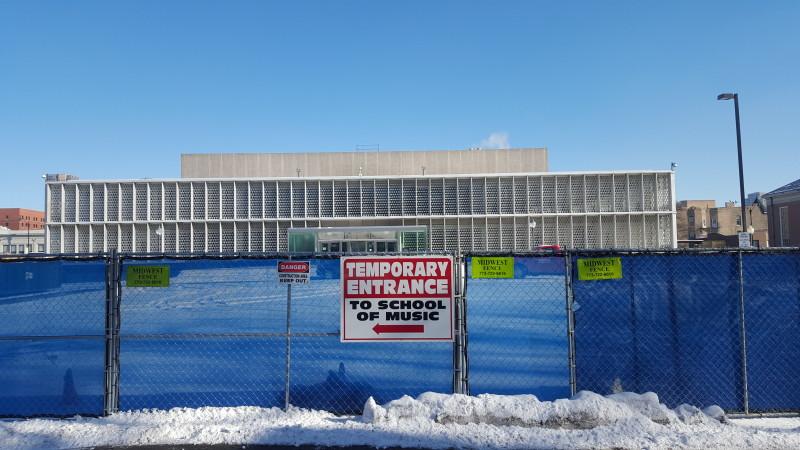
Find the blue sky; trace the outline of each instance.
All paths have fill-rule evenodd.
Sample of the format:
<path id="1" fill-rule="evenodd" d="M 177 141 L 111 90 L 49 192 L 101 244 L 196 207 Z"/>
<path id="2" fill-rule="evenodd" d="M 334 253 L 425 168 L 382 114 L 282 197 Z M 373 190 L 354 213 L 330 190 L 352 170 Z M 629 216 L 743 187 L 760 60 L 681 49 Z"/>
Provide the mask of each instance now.
<path id="1" fill-rule="evenodd" d="M 768 191 L 800 177 L 800 2 L 656 2 L 652 1 L 558 2 L 417 2 L 335 1 L 278 3 L 262 1 L 0 2 L 0 153 L 5 171 L 0 179 L 0 207 L 43 208 L 43 172 L 71 172 L 83 178 L 179 177 L 179 154 L 190 152 L 274 152 L 353 150 L 361 144 L 379 144 L 381 149 L 457 149 L 479 145 L 492 135 L 505 136 L 512 146 L 548 146 L 551 170 L 666 169 L 676 160 L 678 198 L 711 198 L 720 201 L 739 198 L 733 103 L 716 101 L 716 94 L 733 90 L 740 94 L 746 189 Z"/>

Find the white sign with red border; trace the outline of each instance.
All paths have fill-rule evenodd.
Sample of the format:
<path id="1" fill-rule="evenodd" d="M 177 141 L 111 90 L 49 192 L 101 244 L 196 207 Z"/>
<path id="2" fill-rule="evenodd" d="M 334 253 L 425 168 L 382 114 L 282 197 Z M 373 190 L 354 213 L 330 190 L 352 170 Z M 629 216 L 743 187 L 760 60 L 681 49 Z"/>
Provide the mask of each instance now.
<path id="1" fill-rule="evenodd" d="M 284 284 L 308 284 L 310 279 L 310 261 L 302 261 L 284 260 L 277 263 L 277 270 L 278 282 Z"/>
<path id="2" fill-rule="evenodd" d="M 341 322 L 340 341 L 347 342 L 403 341 L 409 342 L 432 341 L 453 342 L 454 289 L 453 262 L 451 256 L 343 256 L 341 260 Z"/>

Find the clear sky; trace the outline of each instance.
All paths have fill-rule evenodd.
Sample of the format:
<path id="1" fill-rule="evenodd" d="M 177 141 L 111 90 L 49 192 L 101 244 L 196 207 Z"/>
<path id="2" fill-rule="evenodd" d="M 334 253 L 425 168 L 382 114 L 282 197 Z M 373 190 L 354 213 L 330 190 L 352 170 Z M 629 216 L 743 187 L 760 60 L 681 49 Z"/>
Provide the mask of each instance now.
<path id="1" fill-rule="evenodd" d="M 715 95 L 732 90 L 740 94 L 746 191 L 769 191 L 800 177 L 800 1 L 664 1 L 509 2 L 369 1 L 272 2 L 222 1 L 0 1 L 0 195 L 0 207 L 43 208 L 42 173 L 69 172 L 84 178 L 179 177 L 179 154 L 191 152 L 277 152 L 354 150 L 358 145 L 379 144 L 381 149 L 455 149 L 508 142 L 512 146 L 546 146 L 550 152 L 550 170 L 666 169 L 677 161 L 677 198 L 738 199 L 738 180 L 733 102 L 718 102 Z"/>

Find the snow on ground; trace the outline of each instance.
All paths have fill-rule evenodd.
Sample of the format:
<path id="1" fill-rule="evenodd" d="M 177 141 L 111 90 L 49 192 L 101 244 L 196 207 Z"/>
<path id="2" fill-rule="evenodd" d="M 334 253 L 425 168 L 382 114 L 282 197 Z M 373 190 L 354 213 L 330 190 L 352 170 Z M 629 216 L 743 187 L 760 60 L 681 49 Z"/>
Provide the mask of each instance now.
<path id="1" fill-rule="evenodd" d="M 433 448 L 634 448 L 800 448 L 800 419 L 727 419 L 718 407 L 702 410 L 686 404 L 672 410 L 661 404 L 655 394 L 625 393 L 603 396 L 589 392 L 580 392 L 573 398 L 547 402 L 530 395 L 507 396 L 491 395 L 469 396 L 426 393 L 415 398 L 403 397 L 381 406 L 369 399 L 361 416 L 336 416 L 326 412 L 295 408 L 288 411 L 255 407 L 150 410 L 120 413 L 106 418 L 93 418 L 12 420 L 0 422 L 0 447 L 8 449 L 70 448 L 106 445 L 201 444 L 253 444 L 346 446 L 351 445 L 424 447 Z"/>
<path id="2" fill-rule="evenodd" d="M 743 418 L 730 419 L 731 422 L 743 427 L 755 428 L 769 430 L 791 430 L 793 429 L 800 434 L 800 417 L 794 416 L 792 417 L 765 417 Z"/>

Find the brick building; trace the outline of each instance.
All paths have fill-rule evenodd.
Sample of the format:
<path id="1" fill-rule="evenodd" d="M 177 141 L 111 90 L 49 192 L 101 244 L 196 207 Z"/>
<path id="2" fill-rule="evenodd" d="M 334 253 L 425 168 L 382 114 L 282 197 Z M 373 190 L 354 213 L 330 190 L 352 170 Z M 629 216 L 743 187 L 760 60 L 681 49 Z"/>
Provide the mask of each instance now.
<path id="1" fill-rule="evenodd" d="M 44 217 L 44 212 L 40 211 L 21 208 L 0 208 L 0 225 L 11 230 L 40 230 L 44 229 L 45 222 Z"/>
<path id="2" fill-rule="evenodd" d="M 800 178 L 764 195 L 770 211 L 768 215 L 769 231 L 772 237 L 772 246 L 779 247 L 795 247 L 800 246 Z"/>
<path id="3" fill-rule="evenodd" d="M 735 202 L 726 202 L 724 207 L 717 207 L 715 200 L 685 200 L 678 202 L 676 210 L 676 220 L 678 240 L 682 246 L 725 247 L 734 247 L 738 245 L 738 233 L 742 231 L 741 216 L 741 207 Z M 752 239 L 755 246 L 764 247 L 769 246 L 768 215 L 763 203 L 758 201 L 748 204 L 746 208 L 746 219 L 748 227 L 753 226 L 753 234 Z"/>

